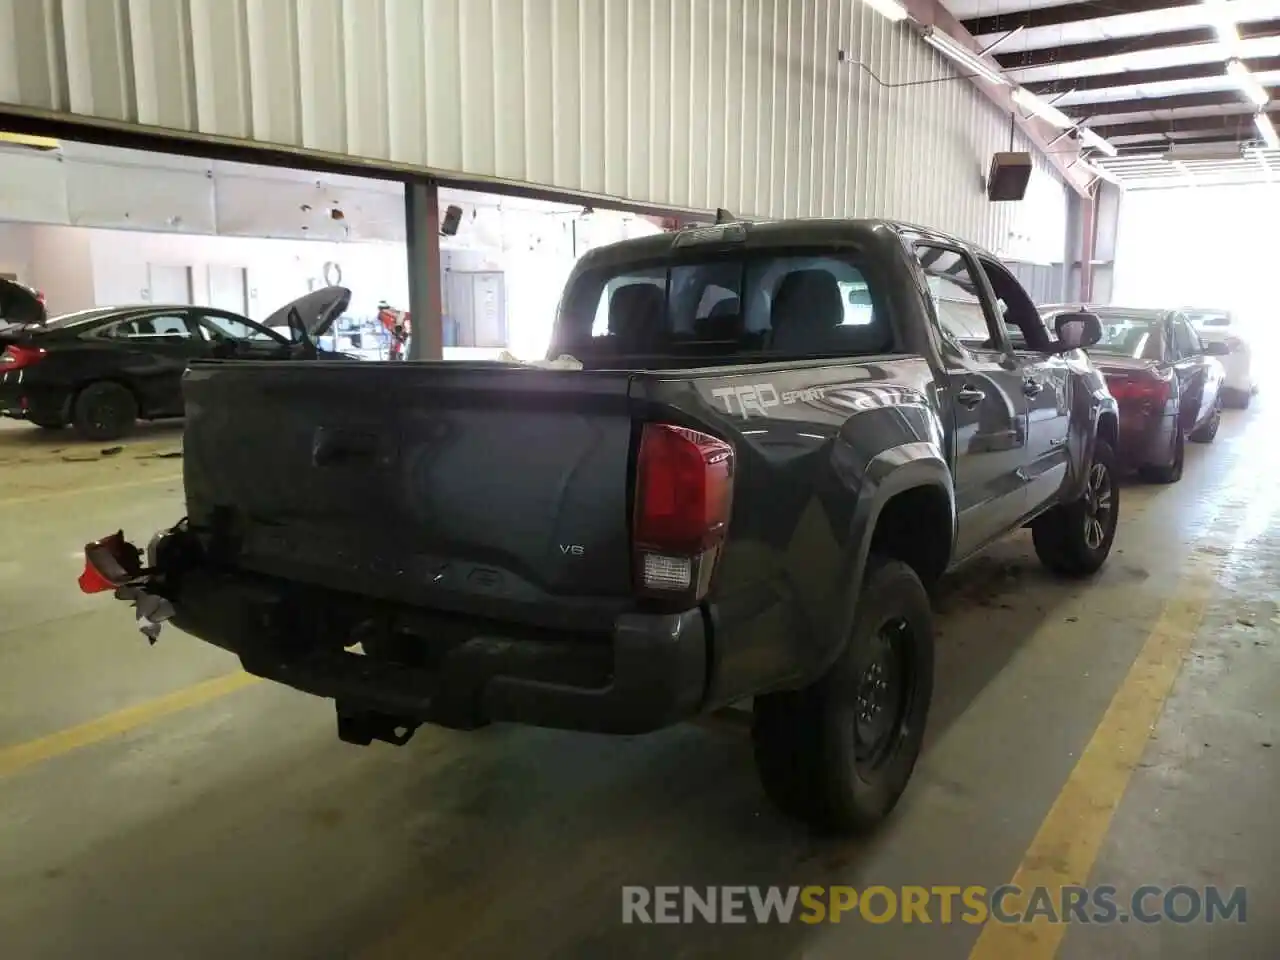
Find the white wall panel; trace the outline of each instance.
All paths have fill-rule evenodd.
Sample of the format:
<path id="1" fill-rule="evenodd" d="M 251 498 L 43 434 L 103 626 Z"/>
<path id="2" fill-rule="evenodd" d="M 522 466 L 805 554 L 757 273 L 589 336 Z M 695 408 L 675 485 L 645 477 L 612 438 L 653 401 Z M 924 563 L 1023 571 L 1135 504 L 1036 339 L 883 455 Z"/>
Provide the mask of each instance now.
<path id="1" fill-rule="evenodd" d="M 961 233 L 994 247 L 1045 245 L 1064 217 L 1063 188 L 1038 157 L 1036 203 L 991 205 L 980 187 L 992 151 L 1009 148 L 1009 120 L 903 27 L 892 24 L 856 0 L 0 0 L 0 100 L 49 109 L 307 148 L 681 207 L 724 207 L 755 216 L 882 215 L 905 217 Z M 842 48 L 866 66 L 836 62 Z"/>

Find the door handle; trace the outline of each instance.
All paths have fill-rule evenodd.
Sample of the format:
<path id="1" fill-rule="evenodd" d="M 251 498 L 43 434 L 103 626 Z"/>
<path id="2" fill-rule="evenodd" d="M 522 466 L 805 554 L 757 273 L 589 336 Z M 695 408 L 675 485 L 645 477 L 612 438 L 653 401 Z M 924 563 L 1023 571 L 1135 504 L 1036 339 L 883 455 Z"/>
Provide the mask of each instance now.
<path id="1" fill-rule="evenodd" d="M 1043 389 L 1043 385 L 1040 381 L 1033 378 L 1026 378 L 1023 382 L 1023 391 L 1026 396 L 1031 397 L 1037 396 Z"/>
<path id="2" fill-rule="evenodd" d="M 959 403 L 967 408 L 971 408 L 975 407 L 983 401 L 985 397 L 985 392 L 970 385 L 965 385 L 958 393 L 956 398 Z"/>

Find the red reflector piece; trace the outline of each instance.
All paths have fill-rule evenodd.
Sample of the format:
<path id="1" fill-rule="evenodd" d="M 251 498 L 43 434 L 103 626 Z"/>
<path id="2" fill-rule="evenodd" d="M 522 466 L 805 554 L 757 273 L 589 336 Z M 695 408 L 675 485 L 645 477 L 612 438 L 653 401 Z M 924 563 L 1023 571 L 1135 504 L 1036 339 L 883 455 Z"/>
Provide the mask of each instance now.
<path id="1" fill-rule="evenodd" d="M 694 430 L 667 424 L 647 424 L 643 430 L 638 459 L 634 535 L 637 546 L 667 554 L 690 556 L 701 553 L 719 542 L 723 537 L 731 511 L 733 472 L 733 448 L 718 438 Z"/>
<path id="2" fill-rule="evenodd" d="M 78 580 L 79 589 L 85 594 L 94 594 L 114 590 L 116 585 L 112 583 L 100 572 L 95 568 L 90 560 L 86 560 L 84 569 Z"/>
<path id="3" fill-rule="evenodd" d="M 141 552 L 125 540 L 122 531 L 85 546 L 85 567 L 78 581 L 81 591 L 87 593 L 97 593 L 115 589 L 136 577 L 142 572 Z"/>

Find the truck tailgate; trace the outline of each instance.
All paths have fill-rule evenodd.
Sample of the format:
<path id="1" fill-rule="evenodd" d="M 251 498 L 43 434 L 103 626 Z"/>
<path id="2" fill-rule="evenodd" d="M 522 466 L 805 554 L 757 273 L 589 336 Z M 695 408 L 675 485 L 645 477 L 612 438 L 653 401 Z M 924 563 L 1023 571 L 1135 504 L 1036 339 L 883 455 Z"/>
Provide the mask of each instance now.
<path id="1" fill-rule="evenodd" d="M 628 374 L 539 370 L 461 363 L 396 364 L 227 362 L 195 364 L 186 376 L 185 482 L 188 514 L 195 527 L 214 531 L 215 557 L 236 568 L 379 598 L 451 611 L 559 624 L 576 606 L 582 614 L 630 595 L 628 467 L 632 441 Z"/>

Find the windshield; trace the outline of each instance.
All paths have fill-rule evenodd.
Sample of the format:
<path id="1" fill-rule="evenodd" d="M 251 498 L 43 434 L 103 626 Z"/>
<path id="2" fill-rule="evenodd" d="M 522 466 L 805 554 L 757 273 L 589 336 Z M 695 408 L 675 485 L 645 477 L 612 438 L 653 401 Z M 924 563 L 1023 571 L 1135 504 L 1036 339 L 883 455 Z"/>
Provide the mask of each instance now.
<path id="1" fill-rule="evenodd" d="M 579 275 L 566 295 L 551 353 L 569 353 L 585 363 L 615 361 L 625 357 L 697 358 L 702 362 L 731 358 L 736 361 L 776 359 L 785 356 L 853 356 L 888 352 L 894 342 L 886 308 L 858 258 L 847 251 L 804 254 L 789 250 L 710 254 L 702 259 L 602 267 Z"/>
<path id="2" fill-rule="evenodd" d="M 1102 336 L 1098 343 L 1088 348 L 1089 353 L 1128 357 L 1128 358 L 1160 360 L 1163 354 L 1163 326 L 1160 320 L 1140 317 L 1110 315 L 1100 317 Z"/>

